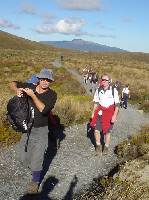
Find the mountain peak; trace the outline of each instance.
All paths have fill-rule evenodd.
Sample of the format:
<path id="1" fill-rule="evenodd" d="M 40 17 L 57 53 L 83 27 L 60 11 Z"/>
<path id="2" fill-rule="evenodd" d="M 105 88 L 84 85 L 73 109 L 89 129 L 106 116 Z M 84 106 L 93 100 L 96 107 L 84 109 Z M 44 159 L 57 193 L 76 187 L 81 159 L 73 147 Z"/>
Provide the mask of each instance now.
<path id="1" fill-rule="evenodd" d="M 42 43 L 47 44 L 54 45 L 52 46 L 68 49 L 72 49 L 82 51 L 99 52 L 127 52 L 124 50 L 119 48 L 113 47 L 108 46 L 104 45 L 89 41 L 86 41 L 82 39 L 74 39 L 71 41 L 42 41 Z"/>
<path id="2" fill-rule="evenodd" d="M 86 41 L 81 39 L 74 39 L 70 42 L 77 44 L 81 44 L 86 43 Z"/>
<path id="3" fill-rule="evenodd" d="M 78 42 L 85 41 L 83 39 L 73 39 L 72 42 Z"/>

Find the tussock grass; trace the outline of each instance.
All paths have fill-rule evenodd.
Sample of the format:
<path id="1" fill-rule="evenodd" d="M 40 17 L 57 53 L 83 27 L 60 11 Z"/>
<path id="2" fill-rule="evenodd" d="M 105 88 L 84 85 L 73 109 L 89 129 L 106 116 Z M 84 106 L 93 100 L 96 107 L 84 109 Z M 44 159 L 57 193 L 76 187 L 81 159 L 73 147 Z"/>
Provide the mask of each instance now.
<path id="1" fill-rule="evenodd" d="M 58 101 L 56 105 L 55 110 L 56 114 L 60 116 L 61 122 L 67 126 L 68 126 L 72 124 L 81 123 L 86 121 L 89 120 L 89 119 L 91 115 L 91 110 L 92 106 L 90 102 L 88 97 L 78 96 L 62 96 Z"/>
<path id="2" fill-rule="evenodd" d="M 113 182 L 114 186 L 113 187 L 109 186 L 108 187 L 107 191 L 106 189 L 106 194 L 104 195 L 102 199 L 105 200 L 126 200 L 124 199 L 133 200 L 145 200 L 149 199 L 149 186 L 145 184 L 142 182 L 140 183 L 140 178 L 134 175 L 132 179 L 130 180 L 122 180 L 118 178 L 114 179 Z M 130 177 L 130 174 L 129 175 Z"/>
<path id="3" fill-rule="evenodd" d="M 81 54 L 74 53 L 74 55 L 69 54 L 69 59 L 65 61 L 66 66 L 74 68 L 80 72 L 81 73 L 83 72 L 82 71 L 86 65 L 90 67 L 94 70 L 98 72 L 98 73 L 100 77 L 103 73 L 107 73 L 110 74 L 113 80 L 117 80 L 121 81 L 122 85 L 123 86 L 127 84 L 131 85 L 130 86 L 131 98 L 131 103 L 136 103 L 141 107 L 139 108 L 145 110 L 143 111 L 148 111 L 148 102 L 146 102 L 149 98 L 149 86 L 148 82 L 149 78 L 149 54 L 133 53 L 79 53 Z"/>
<path id="4" fill-rule="evenodd" d="M 141 128 L 141 133 L 135 136 L 133 136 L 127 140 L 118 145 L 116 151 L 120 160 L 120 164 L 115 169 L 111 170 L 117 173 L 110 173 L 106 176 L 97 178 L 90 187 L 90 188 L 77 195 L 74 196 L 73 200 L 93 200 L 91 199 L 106 200 L 148 200 L 149 198 L 149 179 L 148 175 L 149 171 L 149 126 L 145 126 Z"/>
<path id="5" fill-rule="evenodd" d="M 118 145 L 116 152 L 123 163 L 120 168 L 120 170 L 112 179 L 112 185 L 109 184 L 106 188 L 106 192 L 103 199 L 106 200 L 122 199 L 139 200 L 145 200 L 149 199 L 149 190 L 148 177 L 147 175 L 149 171 L 149 164 L 148 166 L 149 160 L 149 126 L 143 126 L 139 135 L 133 136 L 126 141 L 125 141 Z M 109 180 L 106 181 L 109 183 Z"/>
<path id="6" fill-rule="evenodd" d="M 149 153 L 149 126 L 145 126 L 143 127 L 142 128 L 140 134 L 132 136 L 127 140 L 124 141 L 117 146 L 115 152 L 117 153 L 118 157 L 124 161 L 132 160 L 133 159 L 137 158 L 141 156 L 143 156 L 148 153 Z"/>
<path id="7" fill-rule="evenodd" d="M 55 109 L 56 114 L 60 117 L 61 122 L 66 126 L 68 126 L 72 124 L 79 123 L 83 122 L 89 118 L 90 114 L 90 107 L 89 103 L 90 99 L 87 97 L 81 95 L 85 93 L 85 89 L 81 87 L 79 83 L 71 77 L 69 73 L 63 68 L 53 68 L 50 64 L 45 66 L 53 70 L 55 75 L 55 82 L 51 84 L 51 88 L 55 90 L 58 94 L 58 98 L 57 103 Z M 9 83 L 14 80 L 25 81 L 33 74 L 37 74 L 43 66 L 41 63 L 36 66 L 32 65 L 32 62 L 29 67 L 26 63 L 21 64 L 23 65 L 14 64 L 14 61 L 11 66 L 1 67 L 1 73 L 0 71 L 1 79 L 1 86 L 0 90 L 1 94 L 0 101 L 0 142 L 1 146 L 8 145 L 18 141 L 20 139 L 20 135 L 11 129 L 10 130 L 6 121 L 6 109 L 7 103 L 10 97 L 14 95 L 12 91 L 10 91 L 9 87 Z M 15 56 L 18 56 L 18 60 L 20 58 L 18 55 L 19 52 L 16 52 Z M 32 60 L 35 59 L 32 52 Z M 35 56 L 36 58 L 36 53 Z"/>

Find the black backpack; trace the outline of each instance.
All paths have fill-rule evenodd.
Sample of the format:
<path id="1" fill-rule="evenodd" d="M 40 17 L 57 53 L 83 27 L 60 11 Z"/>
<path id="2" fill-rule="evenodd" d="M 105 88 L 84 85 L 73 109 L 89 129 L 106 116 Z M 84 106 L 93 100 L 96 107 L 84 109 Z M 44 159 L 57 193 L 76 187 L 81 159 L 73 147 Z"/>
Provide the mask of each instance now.
<path id="1" fill-rule="evenodd" d="M 27 146 L 31 129 L 33 124 L 34 118 L 34 108 L 31 106 L 29 98 L 27 95 L 23 95 L 22 97 L 15 96 L 8 101 L 7 108 L 7 118 L 11 126 L 15 131 L 23 133 L 27 133 L 28 138 L 26 143 L 26 147 L 25 151 L 27 151 Z"/>

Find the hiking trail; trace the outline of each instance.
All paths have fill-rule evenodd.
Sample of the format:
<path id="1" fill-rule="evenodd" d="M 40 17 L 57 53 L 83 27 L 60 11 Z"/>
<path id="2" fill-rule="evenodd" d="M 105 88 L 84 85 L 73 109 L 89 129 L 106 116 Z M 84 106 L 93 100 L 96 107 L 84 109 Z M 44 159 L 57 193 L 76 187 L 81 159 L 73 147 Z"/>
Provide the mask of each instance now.
<path id="1" fill-rule="evenodd" d="M 148 123 L 149 117 L 143 113 L 137 111 L 135 107 L 129 105 L 127 110 L 121 108 L 120 110 L 117 122 L 115 124 L 111 138 L 110 150 L 109 155 L 95 156 L 95 151 L 91 141 L 89 137 L 87 137 L 87 124 L 85 123 L 81 125 L 75 125 L 65 129 L 63 133 L 63 139 L 60 144 L 60 148 L 56 151 L 48 155 L 49 161 L 50 166 L 44 178 L 43 184 L 40 187 L 40 192 L 38 195 L 38 199 L 44 200 L 43 195 L 44 195 L 50 200 L 50 198 L 59 200 L 64 199 L 72 199 L 71 197 L 72 193 L 75 193 L 88 187 L 94 178 L 108 174 L 109 171 L 115 167 L 118 162 L 117 156 L 113 152 L 115 146 L 125 139 L 131 135 L 135 134 L 139 131 L 141 126 Z M 0 192 L 1 200 L 18 200 L 24 194 L 26 189 L 26 185 L 30 178 L 30 170 L 26 168 L 19 162 L 17 153 L 18 151 L 18 144 L 17 144 L 8 148 L 1 149 L 0 156 L 1 163 L 0 164 Z M 75 78 L 83 85 L 83 78 L 75 71 L 71 69 L 67 69 L 71 75 Z M 91 94 L 90 93 L 86 85 L 87 94 Z"/>

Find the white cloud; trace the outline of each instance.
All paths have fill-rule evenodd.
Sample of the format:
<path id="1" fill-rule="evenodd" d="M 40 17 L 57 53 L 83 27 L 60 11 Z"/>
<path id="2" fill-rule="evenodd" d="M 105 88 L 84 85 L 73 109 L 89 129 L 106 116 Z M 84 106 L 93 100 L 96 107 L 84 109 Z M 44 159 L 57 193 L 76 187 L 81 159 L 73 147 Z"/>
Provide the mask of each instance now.
<path id="1" fill-rule="evenodd" d="M 64 19 L 60 20 L 56 25 L 56 29 L 57 27 L 58 32 L 68 34 L 75 34 L 80 33 L 82 28 L 84 24 L 84 20 L 79 19 L 81 20 L 79 20 L 67 19 Z"/>
<path id="2" fill-rule="evenodd" d="M 34 6 L 26 2 L 25 1 L 21 7 L 21 11 L 25 13 L 33 15 L 36 14 L 35 11 L 35 10 Z"/>
<path id="3" fill-rule="evenodd" d="M 98 10 L 102 7 L 101 6 L 100 0 L 57 0 L 58 4 L 62 7 L 66 9 L 70 9 L 83 10 Z"/>
<path id="4" fill-rule="evenodd" d="M 45 34 L 52 33 L 56 33 L 69 34 L 78 35 L 85 34 L 82 31 L 83 26 L 85 23 L 83 19 L 63 19 L 59 20 L 56 24 L 45 24 L 41 26 L 38 26 L 35 30 L 36 32 Z"/>
<path id="5" fill-rule="evenodd" d="M 36 28 L 35 29 L 36 32 L 39 33 L 43 34 L 56 33 L 57 31 L 55 27 L 54 28 L 53 24 L 45 24 L 41 26 L 39 26 Z"/>
<path id="6" fill-rule="evenodd" d="M 14 24 L 9 21 L 4 19 L 0 19 L 0 27 L 7 28 L 16 29 L 20 29 L 20 27 Z"/>

